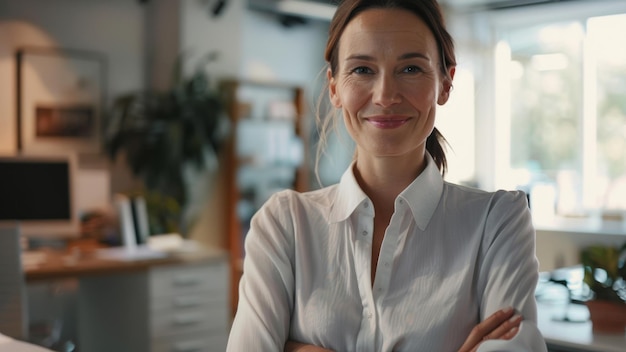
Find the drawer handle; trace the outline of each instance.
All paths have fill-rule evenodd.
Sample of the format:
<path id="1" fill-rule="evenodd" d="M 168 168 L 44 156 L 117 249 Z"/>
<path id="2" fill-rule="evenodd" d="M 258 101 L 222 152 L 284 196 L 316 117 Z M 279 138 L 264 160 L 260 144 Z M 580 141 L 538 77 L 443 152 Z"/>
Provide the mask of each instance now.
<path id="1" fill-rule="evenodd" d="M 203 321 L 203 316 L 200 315 L 196 313 L 194 314 L 181 314 L 177 315 L 174 319 L 174 325 L 177 326 L 187 326 L 197 324 Z"/>
<path id="2" fill-rule="evenodd" d="M 196 297 L 176 297 L 174 300 L 174 306 L 178 308 L 187 308 L 201 305 L 203 302 L 202 298 Z"/>
<path id="3" fill-rule="evenodd" d="M 196 276 L 190 275 L 182 275 L 174 278 L 173 282 L 175 286 L 192 286 L 197 285 L 201 283 L 201 279 Z"/>
<path id="4" fill-rule="evenodd" d="M 187 352 L 202 351 L 204 344 L 202 341 L 189 341 L 187 342 L 183 342 L 175 344 L 172 349 L 173 352 Z"/>

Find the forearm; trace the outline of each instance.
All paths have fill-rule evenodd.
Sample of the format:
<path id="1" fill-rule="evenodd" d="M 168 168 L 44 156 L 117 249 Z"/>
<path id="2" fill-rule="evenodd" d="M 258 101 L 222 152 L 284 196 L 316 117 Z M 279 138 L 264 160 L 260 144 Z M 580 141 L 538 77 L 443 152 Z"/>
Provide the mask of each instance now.
<path id="1" fill-rule="evenodd" d="M 284 351 L 287 352 L 334 352 L 331 350 L 322 348 L 317 346 L 304 344 L 294 341 L 288 341 L 285 345 Z"/>

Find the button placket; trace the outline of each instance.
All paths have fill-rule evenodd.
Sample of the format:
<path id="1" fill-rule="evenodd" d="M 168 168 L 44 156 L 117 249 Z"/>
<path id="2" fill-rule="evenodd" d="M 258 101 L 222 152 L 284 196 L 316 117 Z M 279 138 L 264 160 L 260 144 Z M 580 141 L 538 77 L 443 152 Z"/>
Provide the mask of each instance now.
<path id="1" fill-rule="evenodd" d="M 375 347 L 376 325 L 376 303 L 372 294 L 371 278 L 371 253 L 374 210 L 368 199 L 361 204 L 356 214 L 358 217 L 355 226 L 356 231 L 354 232 L 355 240 L 355 267 L 362 304 L 362 322 L 357 339 L 357 346 L 356 350 L 366 352 L 374 352 Z"/>

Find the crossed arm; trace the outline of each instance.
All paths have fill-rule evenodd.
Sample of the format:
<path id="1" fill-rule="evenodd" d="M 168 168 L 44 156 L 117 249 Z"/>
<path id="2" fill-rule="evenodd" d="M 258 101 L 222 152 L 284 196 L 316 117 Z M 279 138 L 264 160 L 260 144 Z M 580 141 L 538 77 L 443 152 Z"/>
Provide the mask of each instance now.
<path id="1" fill-rule="evenodd" d="M 473 328 L 458 352 L 476 352 L 481 343 L 487 340 L 496 339 L 509 340 L 515 336 L 523 319 L 521 315 L 517 314 L 513 308 L 506 308 L 497 311 L 482 322 L 478 324 Z M 286 341 L 284 352 L 334 352 L 331 350 L 325 349 L 317 346 L 304 344 L 293 341 Z"/>

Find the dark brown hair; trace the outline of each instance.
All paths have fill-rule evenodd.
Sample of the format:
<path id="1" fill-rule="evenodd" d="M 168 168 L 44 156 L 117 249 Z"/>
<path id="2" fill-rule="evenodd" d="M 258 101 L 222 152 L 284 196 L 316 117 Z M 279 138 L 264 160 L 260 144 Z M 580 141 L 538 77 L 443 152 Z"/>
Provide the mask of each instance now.
<path id="1" fill-rule="evenodd" d="M 424 21 L 435 37 L 440 53 L 440 69 L 444 75 L 450 79 L 448 68 L 457 66 L 453 39 L 445 27 L 444 19 L 440 8 L 436 0 L 343 0 L 338 3 L 337 9 L 330 24 L 329 35 L 325 51 L 325 57 L 333 75 L 337 72 L 338 60 L 338 46 L 341 35 L 350 21 L 360 13 L 368 9 L 379 8 L 401 9 L 412 12 Z M 433 158 L 442 175 L 446 175 L 447 165 L 444 147 L 446 140 L 435 127 L 426 141 L 426 148 Z"/>

